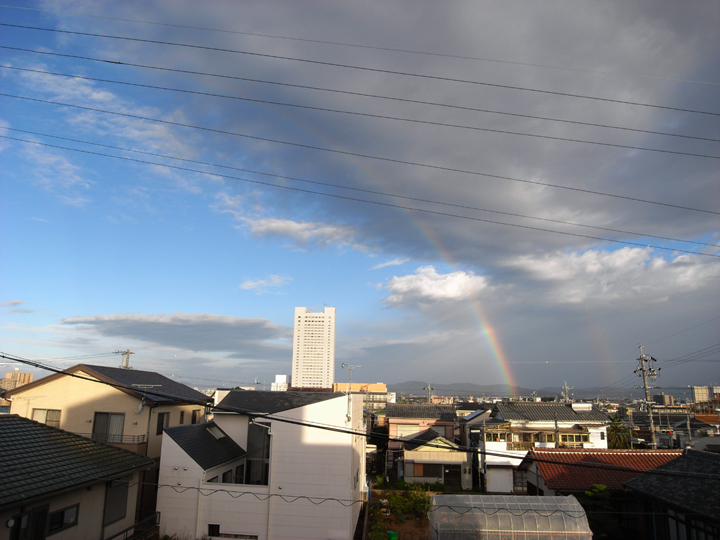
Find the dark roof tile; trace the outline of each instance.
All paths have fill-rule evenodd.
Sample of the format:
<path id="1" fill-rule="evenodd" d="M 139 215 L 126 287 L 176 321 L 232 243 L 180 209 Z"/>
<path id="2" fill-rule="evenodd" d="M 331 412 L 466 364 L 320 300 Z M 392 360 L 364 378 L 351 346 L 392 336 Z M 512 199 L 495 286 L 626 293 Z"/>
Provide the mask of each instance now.
<path id="1" fill-rule="evenodd" d="M 302 392 L 288 391 L 284 392 L 264 391 L 253 391 L 233 390 L 218 404 L 219 409 L 225 408 L 238 410 L 238 412 L 252 412 L 270 414 L 301 407 L 339 397 L 343 393 L 321 392 Z M 227 412 L 221 410 L 215 412 Z"/>
<path id="2" fill-rule="evenodd" d="M 386 418 L 402 418 L 425 419 L 431 419 L 454 420 L 456 416 L 454 405 L 417 404 L 387 404 L 386 411 Z"/>
<path id="3" fill-rule="evenodd" d="M 179 426 L 165 429 L 165 433 L 175 441 L 204 471 L 211 468 L 245 456 L 246 452 L 222 430 L 213 422 L 199 424 Z M 223 435 L 219 438 L 212 434 L 211 430 Z"/>
<path id="4" fill-rule="evenodd" d="M 557 413 L 557 420 L 561 422 L 569 421 L 588 424 L 609 422 L 609 418 L 594 405 L 585 411 L 574 410 L 571 403 L 549 403 L 527 402 L 508 402 L 496 404 L 495 415 L 507 421 L 541 421 L 546 422 L 555 420 Z"/>
<path id="5" fill-rule="evenodd" d="M 0 510 L 28 503 L 33 497 L 50 496 L 57 492 L 94 483 L 99 483 L 153 466 L 153 460 L 129 451 L 98 442 L 15 415 L 0 415 L 0 476 L 3 486 L 0 492 Z"/>

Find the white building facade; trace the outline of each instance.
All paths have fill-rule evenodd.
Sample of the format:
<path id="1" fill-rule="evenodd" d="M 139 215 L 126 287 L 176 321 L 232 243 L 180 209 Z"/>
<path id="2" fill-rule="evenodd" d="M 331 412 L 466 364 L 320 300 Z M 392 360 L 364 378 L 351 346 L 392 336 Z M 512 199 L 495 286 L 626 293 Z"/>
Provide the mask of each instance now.
<path id="1" fill-rule="evenodd" d="M 300 388 L 332 388 L 334 380 L 335 362 L 335 338 L 336 312 L 335 308 L 325 306 L 322 311 L 314 311 L 310 308 L 302 307 L 295 307 L 292 365 L 292 386 Z"/>
<path id="2" fill-rule="evenodd" d="M 249 392 L 233 391 L 224 398 L 210 423 L 169 429 L 163 443 L 158 496 L 158 510 L 161 514 L 161 534 L 186 538 L 216 537 L 260 540 L 309 539 L 352 540 L 367 492 L 365 481 L 365 438 L 363 434 L 362 396 L 319 392 Z M 248 414 L 230 412 L 234 409 L 255 412 Z"/>

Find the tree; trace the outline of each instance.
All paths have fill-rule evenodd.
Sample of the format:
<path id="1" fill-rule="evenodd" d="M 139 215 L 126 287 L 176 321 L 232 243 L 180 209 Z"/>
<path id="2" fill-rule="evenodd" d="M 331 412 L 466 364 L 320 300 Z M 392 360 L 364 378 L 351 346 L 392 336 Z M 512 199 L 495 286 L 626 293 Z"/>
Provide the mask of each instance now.
<path id="1" fill-rule="evenodd" d="M 611 417 L 611 421 L 607 428 L 608 446 L 611 449 L 627 449 L 631 448 L 631 439 L 634 435 L 630 427 L 625 424 L 622 417 L 616 414 L 615 416 Z"/>

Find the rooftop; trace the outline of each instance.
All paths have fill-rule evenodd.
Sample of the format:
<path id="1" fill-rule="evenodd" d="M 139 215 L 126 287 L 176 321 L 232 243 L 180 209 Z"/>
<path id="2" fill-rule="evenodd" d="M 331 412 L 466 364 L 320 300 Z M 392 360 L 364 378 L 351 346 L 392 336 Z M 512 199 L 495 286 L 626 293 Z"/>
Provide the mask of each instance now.
<path id="1" fill-rule="evenodd" d="M 386 409 L 386 418 L 405 418 L 428 419 L 433 419 L 454 420 L 456 416 L 455 405 L 417 404 L 396 404 L 388 403 Z"/>
<path id="2" fill-rule="evenodd" d="M 583 491 L 595 484 L 605 485 L 611 490 L 622 490 L 624 482 L 641 474 L 636 470 L 649 471 L 682 455 L 682 450 L 630 450 L 584 449 L 573 450 L 559 449 L 532 449 L 527 455 L 523 463 L 534 462 L 547 486 L 551 489 L 562 492 Z M 631 470 L 624 471 L 623 467 Z M 608 465 L 613 468 L 603 467 Z M 579 465 L 589 465 L 584 467 Z"/>
<path id="3" fill-rule="evenodd" d="M 218 408 L 230 408 L 247 413 L 252 412 L 270 414 L 301 407 L 339 397 L 343 395 L 342 393 L 320 392 L 295 392 L 251 391 L 233 390 L 218 404 Z M 226 411 L 215 411 L 221 413 Z"/>
<path id="4" fill-rule="evenodd" d="M 41 499 L 66 490 L 108 481 L 152 466 L 153 460 L 135 453 L 86 438 L 15 415 L 0 415 L 0 471 L 3 487 L 0 491 L 0 510 L 28 504 L 37 499 Z"/>
<path id="5" fill-rule="evenodd" d="M 634 491 L 639 492 L 651 498 L 659 500 L 671 506 L 678 507 L 693 513 L 698 513 L 713 519 L 717 521 L 720 504 L 720 455 L 708 452 L 686 450 L 681 456 L 676 459 L 658 467 L 657 471 L 676 473 L 667 475 L 651 474 L 645 474 L 625 482 L 625 486 Z"/>
<path id="6" fill-rule="evenodd" d="M 209 469 L 245 456 L 247 452 L 243 449 L 213 422 L 199 424 L 183 425 L 165 429 L 165 433 L 171 438 L 204 470 Z"/>
<path id="7" fill-rule="evenodd" d="M 79 364 L 60 372 L 19 387 L 9 392 L 8 396 L 18 394 L 66 376 L 82 372 L 99 380 L 127 387 L 120 389 L 139 398 L 145 396 L 149 401 L 157 403 L 168 403 L 173 401 L 210 403 L 211 398 L 204 394 L 156 372 L 83 364 Z M 162 395 L 152 393 L 157 392 Z"/>
<path id="8" fill-rule="evenodd" d="M 506 402 L 504 403 L 497 403 L 494 412 L 495 417 L 508 421 L 535 421 L 552 422 L 557 418 L 559 422 L 592 423 L 609 423 L 609 417 L 594 405 L 578 403 L 553 403 L 531 402 Z"/>

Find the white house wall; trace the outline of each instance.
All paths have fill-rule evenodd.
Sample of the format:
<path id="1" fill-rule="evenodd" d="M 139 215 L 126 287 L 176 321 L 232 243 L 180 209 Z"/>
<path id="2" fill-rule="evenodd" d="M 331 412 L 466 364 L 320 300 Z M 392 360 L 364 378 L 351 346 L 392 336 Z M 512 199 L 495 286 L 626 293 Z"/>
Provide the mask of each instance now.
<path id="1" fill-rule="evenodd" d="M 196 538 L 208 533 L 208 524 L 219 524 L 221 534 L 257 535 L 259 540 L 304 539 L 351 540 L 361 507 L 358 501 L 362 500 L 365 475 L 364 464 L 364 437 L 263 419 L 271 424 L 269 486 L 211 483 L 202 483 L 203 470 L 169 437 L 164 437 L 160 472 L 161 484 L 182 487 L 200 488 L 207 496 L 200 497 L 196 488 L 179 494 L 173 488 L 161 487 L 158 496 L 158 509 L 161 513 L 161 533 Z M 281 417 L 311 423 L 319 423 L 362 432 L 362 396 L 352 396 L 353 424 L 346 422 L 347 398 L 343 396 L 276 414 Z M 243 448 L 247 450 L 247 416 L 218 414 L 213 420 Z M 317 499 L 338 499 L 315 504 L 303 497 Z M 234 439 L 243 435 L 245 439 Z"/>

